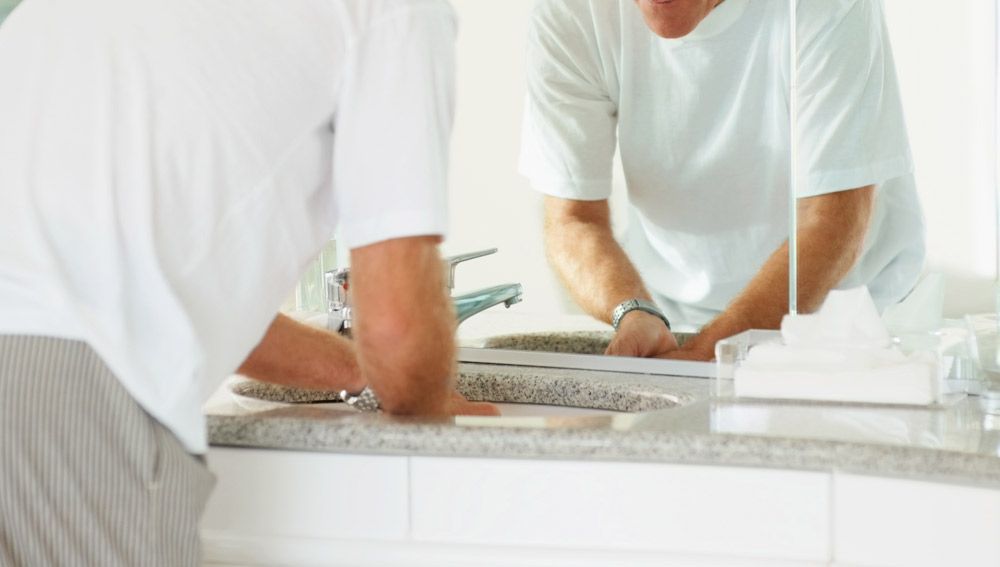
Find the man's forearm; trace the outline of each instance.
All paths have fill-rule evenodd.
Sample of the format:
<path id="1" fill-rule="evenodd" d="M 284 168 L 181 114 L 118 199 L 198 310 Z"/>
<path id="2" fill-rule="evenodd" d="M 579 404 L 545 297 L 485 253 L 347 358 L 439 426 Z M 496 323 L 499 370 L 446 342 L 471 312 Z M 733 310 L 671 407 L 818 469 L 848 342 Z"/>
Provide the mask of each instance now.
<path id="1" fill-rule="evenodd" d="M 278 315 L 271 324 L 262 340 L 238 369 L 239 373 L 260 380 L 299 388 L 333 390 L 347 389 L 353 391 L 364 387 L 352 342 L 334 333 L 300 323 L 284 315 Z"/>
<path id="2" fill-rule="evenodd" d="M 452 304 L 446 293 L 442 262 L 437 250 L 438 237 L 416 237 L 386 241 L 352 251 L 352 293 L 355 319 L 354 336 L 358 349 L 361 372 L 381 399 L 383 407 L 390 413 L 403 414 L 443 415 L 448 412 L 448 398 L 455 376 L 455 320 Z"/>
<path id="3" fill-rule="evenodd" d="M 545 233 L 547 254 L 549 261 L 574 299 L 587 313 L 600 320 L 609 322 L 613 310 L 620 302 L 633 298 L 651 299 L 641 277 L 621 247 L 614 238 L 610 222 L 610 213 L 606 201 L 596 202 L 571 202 L 549 197 L 546 201 Z"/>
<path id="4" fill-rule="evenodd" d="M 817 310 L 828 294 L 852 268 L 860 254 L 871 216 L 874 200 L 874 187 L 868 187 L 803 200 L 800 209 L 802 221 L 798 230 L 798 304 L 800 312 L 807 313 Z M 789 270 L 788 247 L 786 243 L 772 254 L 758 273 L 722 314 L 705 327 L 699 335 L 686 343 L 683 350 L 701 354 L 701 358 L 711 358 L 717 341 L 748 329 L 778 329 L 788 306 L 788 274 Z"/>

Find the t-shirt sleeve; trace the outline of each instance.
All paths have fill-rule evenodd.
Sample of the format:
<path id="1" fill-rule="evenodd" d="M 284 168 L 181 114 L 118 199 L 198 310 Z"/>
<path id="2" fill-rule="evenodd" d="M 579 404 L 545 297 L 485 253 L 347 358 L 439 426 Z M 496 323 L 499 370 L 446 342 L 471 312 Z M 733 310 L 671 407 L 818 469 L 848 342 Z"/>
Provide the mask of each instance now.
<path id="1" fill-rule="evenodd" d="M 552 196 L 578 200 L 601 200 L 610 197 L 612 185 L 612 164 L 616 145 L 617 109 L 609 94 L 593 32 L 593 23 L 586 25 L 587 3 L 561 0 L 541 0 L 536 4 L 530 23 L 527 53 L 527 88 L 519 169 L 536 190 Z"/>
<path id="2" fill-rule="evenodd" d="M 447 184 L 449 144 L 454 115 L 454 89 L 456 24 L 453 12 L 445 2 L 426 2 L 384 17 L 373 24 L 357 39 L 344 77 L 334 121 L 333 183 L 339 218 L 339 236 L 350 249 L 394 238 L 428 235 L 445 235 L 447 227 Z"/>
<path id="3" fill-rule="evenodd" d="M 800 163 L 798 173 L 800 197 L 805 197 L 874 185 L 911 173 L 913 168 L 894 62 L 880 0 L 801 0 L 799 20 L 799 121 Z"/>

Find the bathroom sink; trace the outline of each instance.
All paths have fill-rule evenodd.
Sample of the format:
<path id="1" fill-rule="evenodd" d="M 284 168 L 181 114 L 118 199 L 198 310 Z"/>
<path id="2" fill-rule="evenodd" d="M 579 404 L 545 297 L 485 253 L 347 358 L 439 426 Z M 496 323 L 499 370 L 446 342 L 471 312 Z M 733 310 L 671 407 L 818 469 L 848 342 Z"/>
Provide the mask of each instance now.
<path id="1" fill-rule="evenodd" d="M 501 405 L 501 413 L 505 405 L 512 414 L 530 412 L 534 415 L 604 414 L 623 413 L 635 413 L 676 407 L 688 402 L 687 398 L 664 385 L 646 380 L 635 382 L 624 380 L 601 380 L 571 371 L 536 368 L 528 370 L 516 367 L 498 367 L 479 369 L 467 366 L 460 375 L 457 390 L 471 401 L 483 401 Z"/>
<path id="2" fill-rule="evenodd" d="M 573 354 L 603 354 L 610 343 L 614 333 L 610 331 L 566 331 L 523 333 L 500 335 L 488 338 L 482 344 L 482 348 L 526 351 L 551 352 Z M 678 332 L 674 334 L 680 346 L 695 334 Z"/>
<path id="3" fill-rule="evenodd" d="M 534 417 L 573 417 L 606 416 L 624 413 L 636 413 L 680 406 L 689 401 L 687 397 L 655 382 L 599 381 L 575 373 L 555 370 L 496 367 L 480 369 L 468 366 L 460 374 L 456 385 L 459 392 L 471 401 L 484 401 L 497 404 L 503 416 Z M 308 390 L 275 385 L 241 377 L 229 383 L 229 389 L 238 405 L 264 410 L 262 404 L 330 404 L 331 408 L 348 408 L 339 403 L 338 393 L 334 391 Z"/>

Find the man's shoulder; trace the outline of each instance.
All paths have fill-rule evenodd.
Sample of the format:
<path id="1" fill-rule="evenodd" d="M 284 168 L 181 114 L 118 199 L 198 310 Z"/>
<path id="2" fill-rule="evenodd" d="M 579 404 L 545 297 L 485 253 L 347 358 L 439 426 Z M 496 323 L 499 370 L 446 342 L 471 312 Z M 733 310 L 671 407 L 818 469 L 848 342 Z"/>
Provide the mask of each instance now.
<path id="1" fill-rule="evenodd" d="M 800 29 L 803 25 L 807 27 L 828 28 L 844 20 L 849 14 L 861 12 L 870 13 L 881 5 L 881 0 L 799 0 L 798 16 Z"/>
<path id="2" fill-rule="evenodd" d="M 809 29 L 819 27 L 828 27 L 844 19 L 848 14 L 859 10 L 870 11 L 876 6 L 880 6 L 882 0 L 797 0 L 797 21 L 800 37 L 804 29 Z M 787 28 L 789 8 L 788 0 L 742 0 L 764 12 L 783 33 Z"/>
<path id="3" fill-rule="evenodd" d="M 846 39 L 857 38 L 879 32 L 884 17 L 881 0 L 800 0 L 798 22 L 800 45 L 805 47 L 814 41 L 822 43 L 828 38 L 836 37 Z"/>
<path id="4" fill-rule="evenodd" d="M 596 34 L 599 28 L 616 28 L 620 26 L 622 0 L 535 0 L 531 18 L 532 24 L 537 28 L 544 29 L 547 33 L 562 34 L 582 34 L 592 36 Z"/>

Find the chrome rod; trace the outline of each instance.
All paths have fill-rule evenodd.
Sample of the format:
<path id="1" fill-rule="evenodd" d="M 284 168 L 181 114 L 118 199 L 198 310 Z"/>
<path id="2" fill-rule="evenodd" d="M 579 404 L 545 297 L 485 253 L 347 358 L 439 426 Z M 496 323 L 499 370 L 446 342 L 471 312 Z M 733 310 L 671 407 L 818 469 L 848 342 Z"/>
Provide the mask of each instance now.
<path id="1" fill-rule="evenodd" d="M 797 301 L 797 277 L 798 273 L 797 236 L 798 216 L 797 205 L 798 183 L 798 137 L 797 133 L 798 125 L 798 102 L 797 98 L 798 84 L 798 53 L 797 30 L 797 0 L 789 0 L 789 108 L 789 140 L 790 144 L 789 159 L 789 198 L 788 202 L 789 234 L 788 241 L 789 255 L 788 278 L 788 310 L 790 315 L 796 315 L 798 310 Z"/>
<path id="2" fill-rule="evenodd" d="M 994 293 L 995 294 L 996 323 L 1000 334 L 1000 0 L 996 0 L 994 4 L 995 16 L 994 38 L 995 42 L 994 65 L 995 69 L 994 80 L 995 114 L 994 161 L 994 179 L 996 256 Z M 996 355 L 998 364 L 1000 364 L 1000 348 Z"/>

